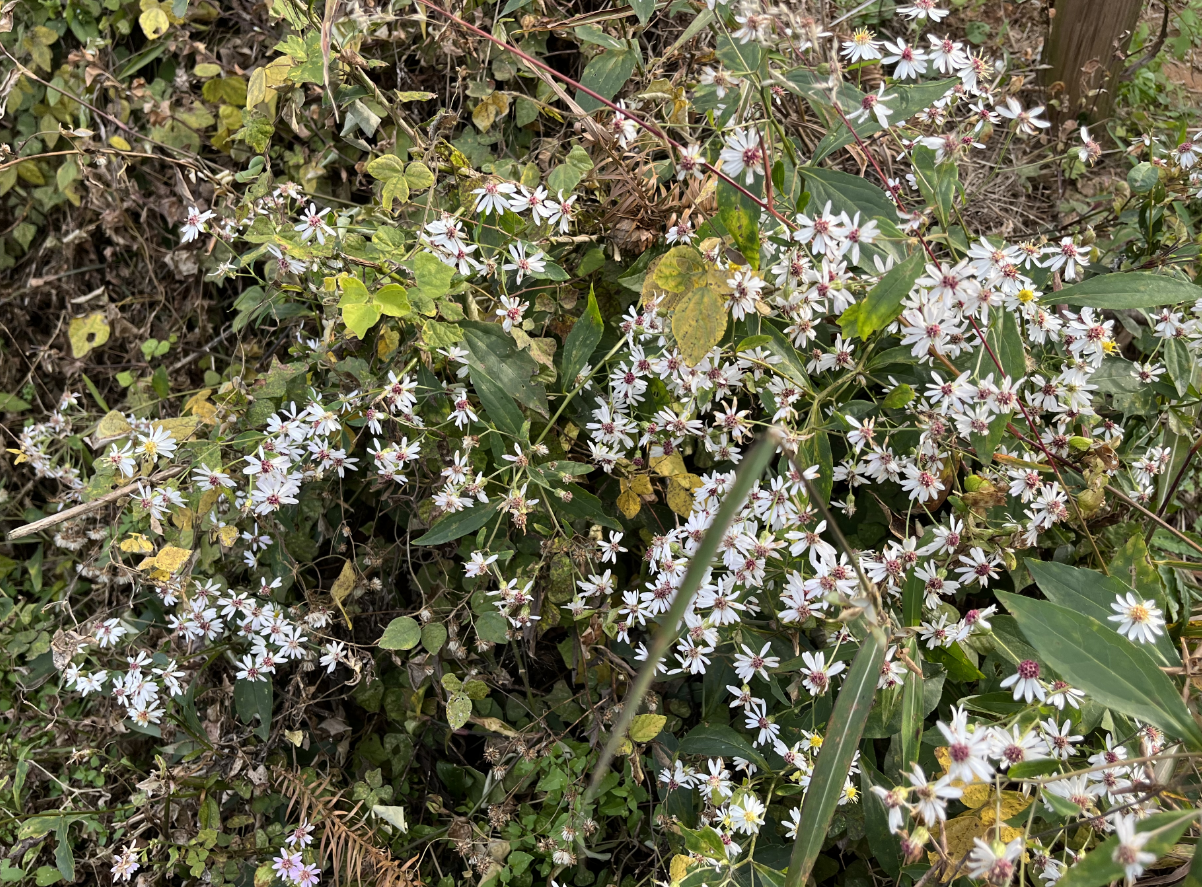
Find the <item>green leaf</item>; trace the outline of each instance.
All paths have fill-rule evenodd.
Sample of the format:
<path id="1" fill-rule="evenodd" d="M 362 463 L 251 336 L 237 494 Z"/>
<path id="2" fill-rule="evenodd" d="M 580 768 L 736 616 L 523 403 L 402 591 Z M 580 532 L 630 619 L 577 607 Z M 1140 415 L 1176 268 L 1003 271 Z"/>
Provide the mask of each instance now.
<path id="1" fill-rule="evenodd" d="M 587 151 L 581 145 L 574 145 L 565 158 L 563 163 L 554 168 L 547 176 L 547 188 L 553 195 L 557 195 L 561 192 L 565 197 L 569 195 L 586 173 L 593 169 L 594 165 Z"/>
<path id="2" fill-rule="evenodd" d="M 1023 633 L 1045 661 L 1067 680 L 1106 707 L 1157 726 L 1195 750 L 1202 750 L 1202 731 L 1193 720 L 1172 680 L 1164 674 L 1148 652 L 1123 639 L 1116 639 L 1114 631 L 1089 616 L 1049 602 L 1034 600 L 998 590 L 997 597 L 1015 617 Z"/>
<path id="3" fill-rule="evenodd" d="M 815 167 L 802 167 L 798 171 L 806 181 L 806 187 L 811 196 L 806 212 L 812 216 L 822 212 L 827 203 L 831 204 L 832 213 L 846 212 L 852 218 L 858 210 L 861 214 L 862 220 L 875 219 L 885 235 L 890 236 L 897 231 L 895 222 L 897 218 L 895 206 L 885 192 L 864 178 L 835 170 Z M 898 242 L 885 241 L 878 244 L 864 245 L 862 251 L 871 263 L 872 256 L 880 256 L 883 260 L 888 254 L 899 260 L 904 256 Z"/>
<path id="4" fill-rule="evenodd" d="M 591 286 L 587 305 L 581 316 L 575 323 L 565 339 L 561 363 L 561 371 L 565 391 L 574 389 L 577 376 L 588 362 L 603 336 L 604 324 Z"/>
<path id="5" fill-rule="evenodd" d="M 910 293 L 918 277 L 923 273 L 925 253 L 917 251 L 892 268 L 855 307 L 854 315 L 850 309 L 838 320 L 845 334 L 865 340 L 874 333 L 885 328 L 900 315 L 903 301 Z"/>
<path id="6" fill-rule="evenodd" d="M 470 508 L 447 515 L 434 524 L 427 532 L 413 542 L 413 544 L 425 546 L 442 544 L 457 539 L 482 527 L 496 514 L 497 503 L 493 502 L 485 505 L 478 504 Z"/>
<path id="7" fill-rule="evenodd" d="M 1030 778 L 1057 773 L 1059 766 L 1059 761 L 1053 757 L 1048 759 L 1028 761 L 1011 766 L 1007 772 L 1007 777 L 1013 780 Z"/>
<path id="8" fill-rule="evenodd" d="M 508 624 L 506 618 L 495 612 L 488 612 L 476 619 L 475 623 L 477 635 L 480 639 L 496 644 L 503 644 L 508 643 Z"/>
<path id="9" fill-rule="evenodd" d="M 235 682 L 234 695 L 235 708 L 240 720 L 247 725 L 253 725 L 255 715 L 259 715 L 260 723 L 253 731 L 265 740 L 270 734 L 273 704 L 273 686 L 271 680 L 258 681 L 238 680 Z"/>
<path id="10" fill-rule="evenodd" d="M 421 644 L 431 654 L 437 654 L 446 643 L 448 636 L 448 630 L 442 622 L 429 622 L 422 626 L 421 633 Z"/>
<path id="11" fill-rule="evenodd" d="M 759 752 L 740 734 L 730 727 L 723 725 L 707 725 L 703 724 L 693 728 L 680 742 L 678 749 L 680 754 L 730 757 L 737 756 L 754 763 L 761 768 L 767 768 L 767 762 Z"/>
<path id="12" fill-rule="evenodd" d="M 1195 301 L 1202 296 L 1202 288 L 1179 278 L 1151 272 L 1133 271 L 1100 275 L 1045 295 L 1044 302 L 1049 304 L 1112 309 L 1149 308 Z"/>
<path id="13" fill-rule="evenodd" d="M 422 314 L 432 317 L 438 312 L 434 302 L 447 294 L 455 271 L 430 253 L 421 252 L 412 260 L 412 268 L 417 282 L 415 287 L 410 288 L 407 293 L 410 303 Z"/>
<path id="14" fill-rule="evenodd" d="M 632 47 L 628 41 L 626 49 L 608 49 L 592 59 L 587 65 L 580 79 L 581 85 L 608 100 L 612 99 L 631 77 L 639 60 L 640 54 L 636 46 Z M 578 89 L 574 99 L 586 113 L 591 113 L 605 106 L 591 96 Z"/>
<path id="15" fill-rule="evenodd" d="M 64 880 L 72 883 L 75 879 L 75 866 L 74 857 L 69 837 L 70 818 L 64 817 L 60 819 L 56 834 L 55 859 L 56 865 Z"/>
<path id="16" fill-rule="evenodd" d="M 630 0 L 631 7 L 635 12 L 641 25 L 647 25 L 655 11 L 656 4 L 654 0 Z"/>
<path id="17" fill-rule="evenodd" d="M 922 676 L 907 669 L 902 692 L 902 719 L 900 736 L 901 754 L 899 769 L 903 772 L 910 771 L 911 765 L 917 762 L 923 728 L 924 684 Z M 922 667 L 916 640 L 912 639 L 907 644 L 907 652 L 911 660 Z"/>
<path id="18" fill-rule="evenodd" d="M 358 339 L 363 340 L 368 332 L 378 321 L 381 314 L 380 309 L 376 304 L 369 302 L 362 304 L 348 304 L 342 308 L 342 315 L 347 327 L 353 332 Z"/>
<path id="19" fill-rule="evenodd" d="M 1096 571 L 1058 563 L 1027 559 L 1026 566 L 1032 577 L 1048 600 L 1060 606 L 1090 617 L 1117 633 L 1117 624 L 1109 621 L 1109 617 L 1117 614 L 1110 606 L 1119 596 L 1131 592 L 1131 587 L 1119 579 L 1116 571 L 1109 577 Z M 1166 633 L 1161 635 L 1153 645 L 1142 645 L 1163 666 L 1181 666 L 1181 660 Z"/>
<path id="20" fill-rule="evenodd" d="M 447 711 L 448 723 L 452 730 L 459 730 L 466 724 L 472 713 L 472 700 L 465 694 L 460 693 L 451 695 L 447 703 Z"/>
<path id="21" fill-rule="evenodd" d="M 517 401 L 545 417 L 549 415 L 545 389 L 531 380 L 538 372 L 538 364 L 528 352 L 519 350 L 514 340 L 504 333 L 500 325 L 471 322 L 461 324 L 472 359 L 504 386 Z"/>
<path id="22" fill-rule="evenodd" d="M 988 341 L 1005 373 L 1015 380 L 1019 379 L 1027 374 L 1024 340 L 1015 313 L 1008 311 L 997 311 L 986 335 Z"/>
<path id="23" fill-rule="evenodd" d="M 894 110 L 889 119 L 895 124 L 905 121 L 946 95 L 959 81 L 954 78 L 927 82 L 911 86 L 894 86 L 886 91 L 886 106 Z M 837 115 L 831 115 L 837 121 L 816 148 L 810 162 L 816 164 L 836 150 L 854 141 L 853 135 Z M 875 114 L 871 114 L 861 122 L 854 124 L 855 133 L 863 139 L 883 130 Z M 862 95 L 855 96 L 845 89 L 839 92 L 840 105 L 846 115 L 858 111 Z M 808 89 L 803 93 L 812 105 L 825 99 L 829 107 L 829 87 L 824 96 L 820 89 Z"/>
<path id="24" fill-rule="evenodd" d="M 398 318 L 407 316 L 413 312 L 407 297 L 407 292 L 405 288 L 397 284 L 387 284 L 376 293 L 375 302 L 380 312 L 385 315 Z"/>
<path id="25" fill-rule="evenodd" d="M 1119 844 L 1118 835 L 1112 835 L 1092 850 L 1076 864 L 1065 871 L 1060 880 L 1056 882 L 1059 887 L 1099 887 L 1124 878 L 1124 869 L 1112 859 Z M 1151 815 L 1136 824 L 1136 833 L 1154 833 L 1144 846 L 1144 851 L 1154 854 L 1158 859 L 1167 854 L 1198 814 L 1196 808 Z"/>
<path id="26" fill-rule="evenodd" d="M 868 762 L 861 762 L 860 780 L 866 833 L 874 857 L 891 877 L 896 880 L 901 868 L 901 850 L 899 838 L 888 829 L 888 813 L 881 798 L 871 790 L 873 785 L 882 785 L 885 789 L 889 787 L 879 773 Z"/>
<path id="27" fill-rule="evenodd" d="M 1127 173 L 1127 182 L 1132 192 L 1138 194 L 1149 193 L 1159 183 L 1159 170 L 1152 164 L 1145 161 L 1139 163 Z"/>
<path id="28" fill-rule="evenodd" d="M 394 650 L 410 650 L 417 646 L 421 639 L 421 630 L 417 621 L 410 617 L 402 616 L 392 620 L 386 628 L 377 645 L 383 649 Z"/>
<path id="29" fill-rule="evenodd" d="M 727 182 L 720 180 L 717 186 L 717 195 L 718 219 L 733 239 L 736 246 L 753 269 L 758 269 L 760 254 L 760 239 L 758 225 L 759 207 L 744 194 Z"/>
<path id="30" fill-rule="evenodd" d="M 881 668 L 885 655 L 887 638 L 879 628 L 873 627 L 863 641 L 836 700 L 829 719 L 823 744 L 816 760 L 810 784 L 801 808 L 801 817 L 790 859 L 785 887 L 799 887 L 807 881 L 825 840 L 872 705 Z"/>
<path id="31" fill-rule="evenodd" d="M 938 217 L 945 230 L 949 228 L 958 179 L 958 165 L 951 161 L 935 164 L 935 151 L 924 146 L 918 146 L 913 151 L 915 176 L 924 200 L 935 208 Z"/>
<path id="32" fill-rule="evenodd" d="M 667 716 L 660 714 L 644 714 L 636 716 L 632 721 L 628 733 L 629 737 L 633 742 L 644 743 L 649 742 L 661 733 L 667 721 Z"/>
<path id="33" fill-rule="evenodd" d="M 0 392 L 0 413 L 9 412 L 15 413 L 30 409 L 31 404 L 16 395 Z"/>

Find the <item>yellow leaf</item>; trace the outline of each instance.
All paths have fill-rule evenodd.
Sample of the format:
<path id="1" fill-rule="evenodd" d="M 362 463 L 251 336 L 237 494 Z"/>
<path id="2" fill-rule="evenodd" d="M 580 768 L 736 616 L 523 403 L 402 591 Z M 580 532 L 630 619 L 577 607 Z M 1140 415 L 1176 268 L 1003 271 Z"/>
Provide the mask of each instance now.
<path id="1" fill-rule="evenodd" d="M 156 421 L 152 423 L 152 427 L 161 428 L 169 433 L 178 443 L 187 439 L 194 433 L 200 422 L 199 417 L 192 417 L 181 417 Z"/>
<path id="2" fill-rule="evenodd" d="M 661 476 L 668 477 L 686 473 L 687 470 L 679 453 L 673 453 L 672 455 L 655 457 L 651 458 L 650 463 L 651 467 Z"/>
<path id="3" fill-rule="evenodd" d="M 168 544 L 153 558 L 147 558 L 139 565 L 139 569 L 145 569 L 150 566 L 170 574 L 177 572 L 186 563 L 192 552 L 188 549 L 183 549 Z"/>
<path id="4" fill-rule="evenodd" d="M 193 72 L 196 76 L 204 79 L 208 79 L 222 74 L 222 69 L 219 65 L 212 63 L 201 63 L 196 65 Z"/>
<path id="5" fill-rule="evenodd" d="M 72 347 L 73 356 L 77 359 L 83 358 L 92 350 L 101 346 L 106 343 L 110 335 L 110 328 L 102 312 L 95 312 L 82 318 L 75 318 L 71 320 L 68 329 L 68 337 Z"/>
<path id="6" fill-rule="evenodd" d="M 121 151 L 128 151 L 132 150 L 132 147 L 126 139 L 118 135 L 113 135 L 108 138 L 110 146 Z"/>
<path id="7" fill-rule="evenodd" d="M 1019 814 L 1031 804 L 1033 799 L 1018 792 L 1008 791 L 1001 791 L 1000 796 L 1000 820 L 1004 822 Z M 998 820 L 999 796 L 995 794 L 990 797 L 985 805 L 984 804 L 978 811 L 984 825 L 991 825 Z"/>
<path id="8" fill-rule="evenodd" d="M 153 545 L 146 535 L 136 533 L 132 533 L 118 545 L 121 551 L 129 553 L 146 554 L 153 551 Z"/>
<path id="9" fill-rule="evenodd" d="M 671 510 L 677 514 L 687 518 L 692 514 L 694 499 L 691 493 L 679 485 L 674 480 L 669 485 L 666 497 L 667 504 Z"/>
<path id="10" fill-rule="evenodd" d="M 629 485 L 629 489 L 639 496 L 653 496 L 654 494 L 649 476 L 643 475 L 639 475 L 630 479 Z"/>
<path id="11" fill-rule="evenodd" d="M 397 348 L 399 344 L 399 332 L 391 328 L 387 328 L 381 330 L 377 338 L 377 356 L 383 360 Z"/>
<path id="12" fill-rule="evenodd" d="M 155 6 L 142 13 L 139 17 L 139 23 L 148 39 L 153 40 L 163 35 L 170 26 L 170 20 L 164 10 L 160 6 Z"/>
<path id="13" fill-rule="evenodd" d="M 724 298 L 711 272 L 706 282 L 687 291 L 682 297 L 673 314 L 672 331 L 687 367 L 695 367 L 722 340 L 727 324 L 727 312 Z"/>
<path id="14" fill-rule="evenodd" d="M 114 439 L 129 436 L 132 432 L 132 428 L 126 418 L 120 411 L 112 410 L 105 415 L 99 422 L 94 433 L 94 439 L 97 444 L 102 444 Z"/>
<path id="15" fill-rule="evenodd" d="M 208 514 L 216 504 L 221 494 L 220 489 L 214 488 L 204 492 L 201 497 L 198 508 L 198 514 L 203 516 Z"/>
<path id="16" fill-rule="evenodd" d="M 964 787 L 962 796 L 960 800 L 968 807 L 973 808 L 980 808 L 988 801 L 992 792 L 992 784 L 986 783 L 976 783 L 971 785 Z"/>
<path id="17" fill-rule="evenodd" d="M 642 506 L 642 502 L 639 496 L 631 490 L 625 490 L 619 496 L 617 500 L 617 505 L 624 516 L 628 519 L 634 518 L 639 512 Z"/>
<path id="18" fill-rule="evenodd" d="M 672 857 L 670 865 L 670 880 L 672 884 L 676 884 L 683 880 L 692 861 L 687 855 L 678 854 Z"/>
<path id="19" fill-rule="evenodd" d="M 633 717 L 628 734 L 631 740 L 640 743 L 645 743 L 650 741 L 660 734 L 667 721 L 667 716 L 660 714 L 644 714 Z"/>
<path id="20" fill-rule="evenodd" d="M 344 561 L 341 572 L 330 589 L 331 597 L 342 613 L 349 627 L 351 625 L 351 621 L 343 606 L 343 602 L 355 587 L 355 572 L 353 563 L 349 559 Z"/>
<path id="21" fill-rule="evenodd" d="M 482 132 L 488 130 L 499 117 L 503 117 L 509 110 L 509 97 L 502 93 L 494 92 L 478 104 L 472 115 L 473 122 Z"/>
<path id="22" fill-rule="evenodd" d="M 232 526 L 224 526 L 217 529 L 217 535 L 221 545 L 228 548 L 233 545 L 238 538 L 238 531 L 236 527 Z"/>
<path id="23" fill-rule="evenodd" d="M 174 511 L 171 516 L 172 521 L 180 530 L 191 530 L 194 523 L 194 513 L 189 509 L 184 508 Z"/>

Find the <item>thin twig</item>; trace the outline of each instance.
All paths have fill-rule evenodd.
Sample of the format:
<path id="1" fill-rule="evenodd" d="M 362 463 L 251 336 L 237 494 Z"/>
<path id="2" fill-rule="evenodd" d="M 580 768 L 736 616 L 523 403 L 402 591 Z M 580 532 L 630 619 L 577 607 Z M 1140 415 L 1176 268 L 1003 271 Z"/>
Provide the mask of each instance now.
<path id="1" fill-rule="evenodd" d="M 123 486 L 104 494 L 96 499 L 73 507 L 64 511 L 43 518 L 15 529 L 7 536 L 10 541 L 38 533 L 52 526 L 88 514 L 117 499 L 130 493 L 143 482 L 156 483 L 169 479 L 185 471 L 187 466 L 177 465 L 155 474 Z"/>

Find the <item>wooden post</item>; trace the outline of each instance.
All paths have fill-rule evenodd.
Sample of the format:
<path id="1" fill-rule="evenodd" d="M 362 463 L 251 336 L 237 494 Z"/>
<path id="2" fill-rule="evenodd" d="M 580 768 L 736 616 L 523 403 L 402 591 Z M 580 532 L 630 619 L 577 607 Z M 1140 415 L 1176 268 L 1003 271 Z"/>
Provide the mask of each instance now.
<path id="1" fill-rule="evenodd" d="M 1112 106 L 1117 78 L 1125 64 L 1123 54 L 1140 14 L 1143 0 L 1056 0 L 1050 35 L 1044 51 L 1044 62 L 1051 67 L 1043 72 L 1045 87 L 1060 83 L 1064 86 L 1057 94 L 1061 103 L 1059 117 L 1061 121 L 1074 119 L 1083 113 L 1093 120 L 1105 117 Z"/>

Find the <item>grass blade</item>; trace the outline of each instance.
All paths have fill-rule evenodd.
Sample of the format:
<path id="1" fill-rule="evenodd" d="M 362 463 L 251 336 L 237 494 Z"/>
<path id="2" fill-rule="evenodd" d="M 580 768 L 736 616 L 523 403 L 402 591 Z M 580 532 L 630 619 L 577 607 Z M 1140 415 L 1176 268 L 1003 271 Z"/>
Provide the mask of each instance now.
<path id="1" fill-rule="evenodd" d="M 672 605 L 654 634 L 647 658 L 633 685 L 624 698 L 622 711 L 596 764 L 593 777 L 584 798 L 585 805 L 592 801 L 654 677 L 657 666 L 677 637 L 676 630 L 690 602 L 696 594 L 707 571 L 712 564 L 722 537 L 754 486 L 774 457 L 779 443 L 774 433 L 753 447 L 738 468 L 734 482 L 690 562 Z"/>
<path id="2" fill-rule="evenodd" d="M 887 640 L 883 631 L 874 625 L 862 643 L 833 708 L 828 727 L 801 810 L 801 817 L 784 887 L 799 887 L 806 882 L 827 834 L 872 704 L 881 667 L 884 660 Z"/>

